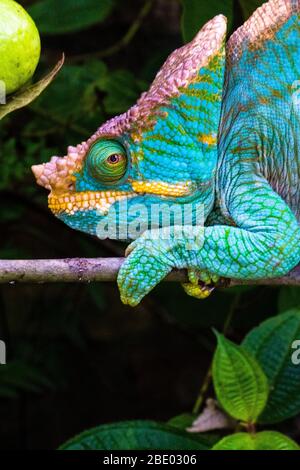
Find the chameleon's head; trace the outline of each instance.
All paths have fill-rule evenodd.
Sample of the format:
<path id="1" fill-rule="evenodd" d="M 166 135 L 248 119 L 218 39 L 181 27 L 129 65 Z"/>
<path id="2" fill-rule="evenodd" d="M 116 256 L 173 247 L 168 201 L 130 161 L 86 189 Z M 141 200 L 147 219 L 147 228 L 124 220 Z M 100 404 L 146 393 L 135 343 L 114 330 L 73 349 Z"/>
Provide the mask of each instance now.
<path id="1" fill-rule="evenodd" d="M 213 178 L 217 155 L 217 134 L 220 115 L 224 68 L 224 44 L 226 29 L 226 20 L 221 14 L 205 25 L 192 42 L 175 51 L 167 60 L 158 74 L 148 92 L 144 93 L 135 105 L 125 113 L 110 120 L 100 127 L 92 137 L 75 147 L 69 147 L 66 157 L 53 156 L 48 163 L 31 167 L 38 183 L 49 190 L 49 206 L 53 213 L 73 228 L 94 234 L 113 220 L 117 220 L 119 228 L 130 225 L 138 217 L 138 223 L 147 229 L 152 220 L 151 207 L 163 203 L 169 206 L 176 204 L 203 202 L 205 212 L 209 211 L 212 202 Z M 106 235 L 112 238 L 133 238 L 127 235 L 117 233 L 112 230 Z"/>

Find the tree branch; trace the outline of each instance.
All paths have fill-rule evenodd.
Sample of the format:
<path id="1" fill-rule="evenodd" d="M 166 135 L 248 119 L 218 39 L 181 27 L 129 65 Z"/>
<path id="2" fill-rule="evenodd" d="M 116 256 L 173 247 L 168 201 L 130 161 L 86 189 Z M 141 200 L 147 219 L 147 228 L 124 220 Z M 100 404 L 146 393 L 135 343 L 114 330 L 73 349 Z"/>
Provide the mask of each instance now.
<path id="1" fill-rule="evenodd" d="M 84 282 L 99 281 L 104 282 L 116 280 L 118 271 L 125 258 L 66 258 L 64 259 L 47 259 L 25 260 L 0 260 L 0 283 L 11 283 L 20 282 L 24 283 L 67 282 Z M 235 279 L 227 280 L 221 280 L 216 287 L 231 287 L 241 285 L 296 285 L 300 286 L 300 264 L 297 267 L 284 277 L 271 279 L 263 279 L 252 281 Z M 181 282 L 187 282 L 186 270 L 174 270 L 166 277 L 166 281 Z"/>

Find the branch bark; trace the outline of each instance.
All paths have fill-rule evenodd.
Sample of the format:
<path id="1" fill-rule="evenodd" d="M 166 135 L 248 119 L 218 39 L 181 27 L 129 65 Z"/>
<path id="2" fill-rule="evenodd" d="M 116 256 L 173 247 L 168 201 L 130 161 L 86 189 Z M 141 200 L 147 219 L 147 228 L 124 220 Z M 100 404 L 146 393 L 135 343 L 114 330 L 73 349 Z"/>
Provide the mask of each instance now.
<path id="1" fill-rule="evenodd" d="M 30 283 L 77 282 L 86 282 L 99 281 L 104 282 L 116 280 L 118 271 L 125 258 L 66 258 L 64 259 L 46 259 L 24 260 L 0 260 L 0 283 L 17 283 L 15 282 Z M 236 279 L 226 280 L 222 280 L 218 283 L 217 287 L 231 287 L 241 285 L 289 285 L 300 286 L 300 265 L 299 265 L 284 277 L 271 279 L 262 279 L 253 281 Z M 165 281 L 182 282 L 187 282 L 187 277 L 186 270 L 174 270 L 166 277 Z"/>

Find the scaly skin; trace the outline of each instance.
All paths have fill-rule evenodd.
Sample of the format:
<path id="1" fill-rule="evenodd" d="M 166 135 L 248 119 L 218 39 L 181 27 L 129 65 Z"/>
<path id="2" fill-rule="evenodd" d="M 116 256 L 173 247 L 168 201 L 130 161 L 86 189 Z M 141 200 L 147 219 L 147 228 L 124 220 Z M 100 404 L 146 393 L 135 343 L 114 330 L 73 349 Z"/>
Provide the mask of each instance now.
<path id="1" fill-rule="evenodd" d="M 253 279 L 281 276 L 291 269 L 300 261 L 300 174 L 300 111 L 294 101 L 294 82 L 298 79 L 300 50 L 300 0 L 271 0 L 262 7 L 232 36 L 224 49 L 226 21 L 223 16 L 216 17 L 205 26 L 191 43 L 173 53 L 158 74 L 152 86 L 128 112 L 107 122 L 85 143 L 69 148 L 66 158 L 53 157 L 49 163 L 33 167 L 38 183 L 51 190 L 49 205 L 52 211 L 72 228 L 99 235 L 99 225 L 107 223 L 115 212 L 122 227 L 127 229 L 135 224 L 135 203 L 148 210 L 140 214 L 139 221 L 146 230 L 128 246 L 126 260 L 119 272 L 118 281 L 122 302 L 134 306 L 175 267 L 188 269 L 189 282 L 183 285 L 186 292 L 198 298 L 206 298 L 219 277 Z M 149 209 L 163 204 L 168 208 L 189 206 L 192 216 L 184 231 L 175 217 L 166 224 L 160 220 L 156 227 L 148 229 L 153 216 Z M 198 205 L 202 203 L 205 227 L 197 219 Z M 121 206 L 122 200 L 127 202 L 126 210 Z M 128 239 L 136 237 L 126 234 Z"/>

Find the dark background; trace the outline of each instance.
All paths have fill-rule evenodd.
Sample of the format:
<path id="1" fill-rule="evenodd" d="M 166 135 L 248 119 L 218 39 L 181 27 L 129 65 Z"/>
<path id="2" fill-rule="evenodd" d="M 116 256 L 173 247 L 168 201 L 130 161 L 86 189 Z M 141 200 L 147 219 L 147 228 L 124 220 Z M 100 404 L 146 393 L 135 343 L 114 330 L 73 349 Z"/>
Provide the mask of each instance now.
<path id="1" fill-rule="evenodd" d="M 71 436 L 91 426 L 120 420 L 141 418 L 165 420 L 184 412 L 191 412 L 210 363 L 215 344 L 212 328 L 222 329 L 228 315 L 234 314 L 228 329 L 228 337 L 239 342 L 251 328 L 299 299 L 298 290 L 289 288 L 239 288 L 215 292 L 208 300 L 200 301 L 187 297 L 180 285 L 163 283 L 136 308 L 122 306 L 115 283 L 80 284 L 0 285 L 0 338 L 7 343 L 8 365 L 0 367 L 0 445 L 2 449 L 33 448 L 55 448 Z M 0 123 L 0 257 L 14 259 L 114 256 L 124 255 L 124 245 L 109 241 L 104 242 L 73 231 L 54 218 L 47 208 L 47 193 L 36 185 L 30 170 L 31 164 L 47 161 L 52 154 L 64 154 L 67 146 L 85 140 L 108 117 L 126 110 L 147 87 L 167 55 L 195 33 L 207 19 L 222 11 L 229 17 L 229 29 L 235 29 L 261 1 L 156 0 L 143 2 L 139 0 L 97 0 L 103 10 L 103 18 L 86 14 L 95 1 L 87 0 L 86 11 L 73 9 L 82 2 L 75 0 L 46 0 L 37 2 L 21 1 L 36 20 L 41 33 L 42 55 L 36 79 L 49 69 L 64 51 L 68 60 L 58 77 L 37 101 L 28 108 L 12 114 Z M 296 418 L 278 427 L 297 439 L 300 435 Z"/>

